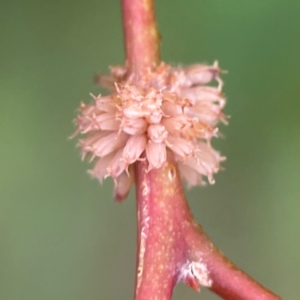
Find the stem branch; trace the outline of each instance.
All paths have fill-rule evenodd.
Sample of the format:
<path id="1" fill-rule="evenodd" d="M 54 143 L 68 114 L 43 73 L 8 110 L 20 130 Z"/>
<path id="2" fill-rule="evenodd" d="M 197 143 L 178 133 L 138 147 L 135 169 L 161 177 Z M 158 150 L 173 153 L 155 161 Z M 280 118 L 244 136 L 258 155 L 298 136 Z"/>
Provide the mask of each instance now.
<path id="1" fill-rule="evenodd" d="M 147 172 L 148 165 L 146 161 L 137 162 L 135 166 L 136 175 L 138 222 L 138 247 L 136 287 L 135 300 L 170 300 L 174 286 L 180 279 L 198 291 L 200 285 L 207 287 L 223 298 L 230 300 L 279 300 L 280 298 L 268 290 L 242 271 L 226 258 L 211 241 L 199 225 L 195 222 L 183 192 L 180 176 L 171 153 L 168 153 L 168 162 L 164 167 Z"/>
<path id="2" fill-rule="evenodd" d="M 232 300 L 279 300 L 280 298 L 256 282 L 233 264 L 217 249 L 193 218 L 184 195 L 176 163 L 171 153 L 169 153 L 166 165 L 159 169 L 154 169 L 148 172 L 148 164 L 146 160 L 135 163 L 138 227 L 137 271 L 136 280 L 135 300 L 170 300 L 175 284 L 181 280 L 199 291 L 199 285 L 206 286 L 225 299 Z M 127 66 L 132 74 L 137 74 L 145 68 L 152 67 L 158 64 L 160 59 L 159 48 L 160 39 L 156 24 L 153 0 L 122 0 L 123 24 L 125 38 L 126 60 Z"/>

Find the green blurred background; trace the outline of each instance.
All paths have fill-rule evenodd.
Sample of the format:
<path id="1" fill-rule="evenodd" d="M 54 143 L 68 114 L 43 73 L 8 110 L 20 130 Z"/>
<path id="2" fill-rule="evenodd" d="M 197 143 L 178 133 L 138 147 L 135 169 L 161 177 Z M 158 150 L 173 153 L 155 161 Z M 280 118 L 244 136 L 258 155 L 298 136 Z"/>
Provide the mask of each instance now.
<path id="1" fill-rule="evenodd" d="M 72 123 L 80 100 L 90 101 L 89 92 L 98 93 L 99 89 L 93 83 L 93 76 L 98 72 L 106 72 L 109 65 L 121 64 L 124 60 L 119 1 L 76 1 L 0 0 L 0 139 L 1 143 L 0 198 L 0 300 L 64 300 L 133 299 L 135 259 L 135 210 L 134 193 L 121 205 L 112 201 L 112 184 L 108 179 L 102 187 L 85 173 L 89 164 L 81 162 L 75 139 L 68 142 L 67 137 L 75 130 Z M 300 0 L 258 0 L 254 1 L 234 0 L 159 0 L 156 5 L 160 31 L 163 37 L 162 52 L 164 60 L 173 63 L 213 62 L 217 58 L 222 68 L 230 71 L 224 77 L 228 102 L 226 113 L 231 116 L 230 126 L 220 128 L 226 138 L 214 143 L 228 159 L 224 164 L 226 170 L 216 176 L 216 185 L 187 191 L 192 211 L 218 246 L 235 262 L 254 277 L 286 299 L 300 299 L 300 217 L 300 116 Z M 174 299 L 220 299 L 204 289 L 200 295 L 181 284 L 175 290 Z"/>

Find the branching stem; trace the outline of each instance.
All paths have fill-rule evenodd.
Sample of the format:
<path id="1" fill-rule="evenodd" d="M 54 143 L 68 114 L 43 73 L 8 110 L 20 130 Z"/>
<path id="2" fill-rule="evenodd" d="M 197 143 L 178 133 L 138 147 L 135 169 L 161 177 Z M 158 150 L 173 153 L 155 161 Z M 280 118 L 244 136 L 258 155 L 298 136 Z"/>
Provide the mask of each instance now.
<path id="1" fill-rule="evenodd" d="M 146 160 L 135 163 L 138 228 L 137 270 L 136 275 L 135 300 L 170 300 L 175 284 L 181 280 L 199 291 L 199 285 L 206 286 L 225 299 L 232 300 L 279 300 L 280 298 L 256 282 L 233 264 L 216 248 L 198 224 L 194 220 L 184 195 L 176 163 L 171 153 L 168 154 L 167 162 L 163 168 L 148 171 L 148 165 Z M 158 64 L 160 59 L 159 50 L 159 43 L 160 39 L 156 25 L 153 0 L 122 0 L 123 24 L 125 38 L 126 62 L 131 74 L 137 74 L 147 67 L 152 67 Z"/>
<path id="2" fill-rule="evenodd" d="M 279 300 L 280 298 L 259 284 L 228 260 L 214 245 L 198 224 L 194 220 L 184 195 L 179 174 L 174 160 L 171 153 L 168 153 L 168 162 L 164 167 L 147 172 L 148 165 L 146 161 L 137 162 L 135 167 L 136 175 L 136 187 L 138 219 L 138 245 L 137 270 L 135 300 L 170 300 L 174 286 L 180 280 L 186 283 L 196 290 L 200 290 L 200 285 L 207 287 L 225 299 L 232 300 Z"/>

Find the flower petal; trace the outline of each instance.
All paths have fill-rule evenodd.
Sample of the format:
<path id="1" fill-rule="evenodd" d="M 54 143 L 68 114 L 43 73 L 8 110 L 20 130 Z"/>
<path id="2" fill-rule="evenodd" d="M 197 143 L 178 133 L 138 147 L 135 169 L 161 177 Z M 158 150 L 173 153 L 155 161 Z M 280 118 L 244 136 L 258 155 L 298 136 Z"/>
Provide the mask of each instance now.
<path id="1" fill-rule="evenodd" d="M 146 148 L 147 140 L 146 136 L 143 134 L 139 135 L 130 136 L 124 148 L 123 153 L 123 159 L 126 164 L 127 165 L 131 164 L 138 160 L 145 149 Z"/>
<path id="2" fill-rule="evenodd" d="M 121 124 L 121 126 L 122 130 L 128 134 L 133 135 L 135 135 L 143 133 L 147 130 L 147 123 L 145 119 L 143 118 L 136 118 L 132 119 L 128 118 L 123 118 Z"/>
<path id="3" fill-rule="evenodd" d="M 92 176 L 97 178 L 101 183 L 104 177 L 105 178 L 108 174 L 107 168 L 109 167 L 116 153 L 114 152 L 108 155 L 103 157 L 98 160 L 94 168 L 88 172 L 92 175 Z"/>
<path id="4" fill-rule="evenodd" d="M 102 138 L 97 141 L 93 146 L 95 155 L 100 156 L 100 157 L 105 156 L 110 153 L 124 146 L 125 145 L 128 138 L 128 135 L 122 132 L 119 135 L 117 132 L 113 132 Z"/>
<path id="5" fill-rule="evenodd" d="M 220 72 L 220 70 L 218 66 L 218 62 L 216 62 L 211 66 L 199 64 L 192 65 L 186 68 L 185 67 L 185 72 L 186 76 L 190 83 L 190 85 L 201 85 L 206 84 L 215 79 L 219 76 Z"/>
<path id="6" fill-rule="evenodd" d="M 162 121 L 162 123 L 168 131 L 170 133 L 173 135 L 179 135 L 183 132 L 182 131 L 191 127 L 191 117 L 186 116 L 188 115 L 181 114 L 183 115 L 179 115 L 172 117 L 168 118 L 164 118 Z"/>
<path id="7" fill-rule="evenodd" d="M 202 86 L 197 86 L 199 87 L 194 87 L 186 89 L 181 90 L 181 95 L 183 98 L 187 98 L 192 102 L 190 103 L 194 104 L 198 101 L 205 101 L 218 102 L 221 104 L 225 103 L 225 100 L 223 96 L 218 89 L 214 87 Z"/>
<path id="8" fill-rule="evenodd" d="M 189 188 L 190 187 L 198 185 L 203 185 L 203 182 L 201 178 L 201 174 L 200 174 L 194 169 L 183 163 L 179 161 L 178 164 L 178 168 L 180 172 L 181 177 L 185 180 Z"/>
<path id="9" fill-rule="evenodd" d="M 95 101 L 96 107 L 99 110 L 105 112 L 111 113 L 115 113 L 117 112 L 117 108 L 116 104 L 119 102 L 116 97 L 110 96 L 102 96 L 100 95 L 96 97 L 94 96 L 93 96 Z"/>
<path id="10" fill-rule="evenodd" d="M 161 143 L 167 138 L 168 134 L 168 132 L 165 127 L 161 124 L 154 124 L 149 126 L 147 132 L 150 139 L 155 143 Z"/>
<path id="11" fill-rule="evenodd" d="M 116 114 L 114 113 L 103 113 L 97 116 L 96 115 L 96 120 L 100 129 L 103 130 L 109 130 L 113 131 L 114 130 L 118 130 L 120 126 L 120 121 L 118 120 L 116 120 Z"/>
<path id="12" fill-rule="evenodd" d="M 126 166 L 126 165 L 122 158 L 123 154 L 123 150 L 122 148 L 117 151 L 112 160 L 110 165 L 107 169 L 108 174 L 115 179 L 125 170 Z"/>
<path id="13" fill-rule="evenodd" d="M 149 164 L 149 170 L 153 169 L 154 168 L 159 168 L 163 166 L 163 165 L 166 161 L 166 147 L 164 143 L 157 143 L 153 142 L 150 140 L 147 145 L 146 148 L 146 154 Z"/>
<path id="14" fill-rule="evenodd" d="M 164 114 L 164 115 L 169 116 L 174 116 L 181 115 L 183 112 L 182 106 L 179 105 L 175 103 L 173 103 L 169 101 L 164 101 L 161 108 Z"/>
<path id="15" fill-rule="evenodd" d="M 115 182 L 114 195 L 114 199 L 119 202 L 123 201 L 128 195 L 130 191 L 132 185 L 134 181 L 134 172 L 132 166 L 129 171 L 129 175 L 124 171 L 116 178 Z"/>
<path id="16" fill-rule="evenodd" d="M 222 158 L 218 152 L 213 149 L 208 145 L 202 142 L 198 142 L 197 144 L 196 151 L 196 157 L 192 157 L 188 158 L 185 162 L 188 166 L 192 168 L 201 174 L 207 176 L 208 180 L 212 185 L 214 183 L 213 174 L 218 172 L 220 162 L 225 159 L 223 158 Z"/>
<path id="17" fill-rule="evenodd" d="M 194 154 L 195 148 L 194 144 L 190 141 L 183 138 L 177 137 L 170 135 L 167 140 L 169 148 L 183 159 L 183 160 L 190 156 Z"/>

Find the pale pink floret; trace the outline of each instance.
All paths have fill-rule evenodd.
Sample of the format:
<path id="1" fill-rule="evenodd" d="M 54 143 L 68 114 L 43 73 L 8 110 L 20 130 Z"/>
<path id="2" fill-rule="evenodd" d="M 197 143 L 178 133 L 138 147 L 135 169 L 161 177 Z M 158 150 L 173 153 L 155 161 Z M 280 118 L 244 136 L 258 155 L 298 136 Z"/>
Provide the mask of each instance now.
<path id="1" fill-rule="evenodd" d="M 216 126 L 217 122 L 220 121 L 227 123 L 226 122 L 225 116 L 223 115 L 222 111 L 219 106 L 215 104 L 207 103 L 203 101 L 203 102 L 196 103 L 193 107 L 189 108 L 185 108 L 185 113 L 190 116 L 196 118 L 200 121 L 205 123 L 211 126 Z"/>
<path id="2" fill-rule="evenodd" d="M 116 153 L 114 152 L 113 152 L 108 155 L 103 157 L 98 160 L 94 168 L 88 172 L 94 177 L 98 178 L 101 183 L 103 178 L 104 179 L 108 174 L 107 168 L 111 165 L 112 160 L 114 157 Z"/>
<path id="3" fill-rule="evenodd" d="M 136 135 L 130 136 L 123 150 L 123 159 L 126 165 L 127 166 L 128 166 L 138 160 L 145 149 L 147 144 L 147 138 L 145 134 L 139 134 L 141 135 Z"/>
<path id="4" fill-rule="evenodd" d="M 180 137 L 169 136 L 167 140 L 169 145 L 170 149 L 180 157 L 180 160 L 184 160 L 183 161 L 188 157 L 194 155 L 195 150 L 195 146 L 193 142 Z"/>
<path id="5" fill-rule="evenodd" d="M 182 178 L 185 182 L 187 182 L 188 187 L 191 187 L 204 184 L 201 177 L 197 171 L 187 165 L 187 164 L 179 162 L 178 164 L 178 168 Z"/>
<path id="6" fill-rule="evenodd" d="M 116 97 L 104 96 L 99 95 L 97 96 L 92 95 L 92 96 L 94 99 L 96 108 L 100 109 L 99 110 L 99 111 L 111 113 L 115 113 L 117 110 L 116 104 L 120 103 Z"/>
<path id="7" fill-rule="evenodd" d="M 152 142 L 157 143 L 161 143 L 165 141 L 168 136 L 168 132 L 163 124 L 152 124 L 150 125 L 149 126 L 147 131 L 148 135 L 148 136 Z"/>
<path id="8" fill-rule="evenodd" d="M 196 85 L 204 85 L 211 82 L 212 80 L 216 80 L 218 83 L 220 79 L 218 75 L 222 72 L 221 71 L 218 66 L 218 62 L 217 61 L 211 66 L 210 66 L 202 64 L 195 64 L 190 66 L 178 68 L 174 68 L 174 74 L 176 77 L 176 83 L 179 87 L 183 88 L 190 87 Z"/>
<path id="9" fill-rule="evenodd" d="M 108 168 L 107 169 L 108 175 L 115 179 L 124 171 L 125 171 L 126 167 L 127 167 L 125 161 L 121 158 L 123 158 L 123 150 L 122 148 L 118 150 L 112 159 L 110 164 Z"/>
<path id="10" fill-rule="evenodd" d="M 198 102 L 202 101 L 206 101 L 214 103 L 218 102 L 221 107 L 225 106 L 224 105 L 224 97 L 219 93 L 221 92 L 217 89 L 219 88 L 212 87 L 201 86 L 197 87 L 193 87 L 186 89 L 181 90 L 181 94 L 180 92 L 181 97 L 189 99 L 192 104 L 193 105 L 194 105 Z"/>
<path id="11" fill-rule="evenodd" d="M 149 163 L 149 170 L 159 168 L 163 166 L 163 165 L 166 161 L 166 147 L 164 143 L 157 143 L 151 141 L 151 140 L 147 143 L 146 150 L 146 156 Z"/>
<path id="12" fill-rule="evenodd" d="M 146 121 L 150 124 L 159 124 L 161 121 L 163 116 L 162 111 L 161 111 L 157 109 L 152 111 L 151 112 L 150 114 L 145 116 Z"/>
<path id="13" fill-rule="evenodd" d="M 132 185 L 134 181 L 134 174 L 132 166 L 129 170 L 129 172 L 122 172 L 116 179 L 115 183 L 114 196 L 115 200 L 120 201 L 124 200 L 127 196 L 130 191 Z"/>
<path id="14" fill-rule="evenodd" d="M 103 114 L 93 116 L 94 120 L 94 121 L 98 123 L 98 129 L 104 130 L 108 130 L 112 131 L 114 130 L 118 130 L 120 126 L 120 121 L 118 120 L 116 120 L 116 116 L 115 113 L 101 113 Z"/>
<path id="15" fill-rule="evenodd" d="M 124 147 L 127 141 L 128 137 L 127 133 L 121 132 L 119 135 L 116 131 L 108 134 L 97 141 L 93 144 L 93 151 L 96 156 L 102 157 L 120 148 Z"/>
<path id="16" fill-rule="evenodd" d="M 79 141 L 83 157 L 90 153 L 92 158 L 100 157 L 94 168 L 90 173 L 101 181 L 107 176 L 111 176 L 115 182 L 115 198 L 120 201 L 126 197 L 133 182 L 133 164 L 138 160 L 147 159 L 149 166 L 148 170 L 162 167 L 166 162 L 168 150 L 173 152 L 183 179 L 191 186 L 204 184 L 203 176 L 207 176 L 209 183 L 214 183 L 213 175 L 219 170 L 219 163 L 225 159 L 209 145 L 212 137 L 217 136 L 218 130 L 216 126 L 219 121 L 226 122 L 226 118 L 222 111 L 225 104 L 225 99 L 222 90 L 223 83 L 219 76 L 221 72 L 216 61 L 212 66 L 198 64 L 187 67 L 171 67 L 163 62 L 154 69 L 145 69 L 142 73 L 133 75 L 127 74 L 127 68 L 118 66 L 111 69 L 112 76 L 99 76 L 99 82 L 113 91 L 112 95 L 104 96 L 92 96 L 95 103 L 90 105 L 80 104 L 80 114 L 76 120 L 77 132 L 88 135 L 85 139 Z M 217 86 L 207 86 L 211 81 L 215 81 Z"/>
<path id="17" fill-rule="evenodd" d="M 170 133 L 174 135 L 181 135 L 183 131 L 190 128 L 192 124 L 192 119 L 186 115 L 185 114 L 181 114 L 173 117 L 165 118 L 162 121 L 162 123 L 168 131 Z"/>
<path id="18" fill-rule="evenodd" d="M 128 103 L 122 110 L 123 117 L 134 120 L 135 119 L 139 119 L 144 117 L 151 114 L 149 113 L 151 112 L 146 111 L 141 107 L 139 103 L 137 103 L 131 102 L 133 103 Z"/>
<path id="19" fill-rule="evenodd" d="M 134 119 L 130 118 L 125 118 L 125 116 L 122 120 L 120 127 L 121 131 L 122 130 L 130 135 L 138 135 L 144 133 L 147 129 L 148 125 L 147 121 L 143 118 L 138 118 Z"/>
<path id="20" fill-rule="evenodd" d="M 197 64 L 184 68 L 184 73 L 187 75 L 185 76 L 187 83 L 189 80 L 189 86 L 196 85 L 202 85 L 206 84 L 210 82 L 214 79 L 217 79 L 219 75 L 220 71 L 220 70 L 218 66 L 218 62 L 215 62 L 212 66 Z"/>
<path id="21" fill-rule="evenodd" d="M 163 112 L 166 117 L 169 117 L 181 115 L 183 113 L 183 109 L 182 106 L 172 102 L 168 101 L 164 101 L 161 108 Z"/>

